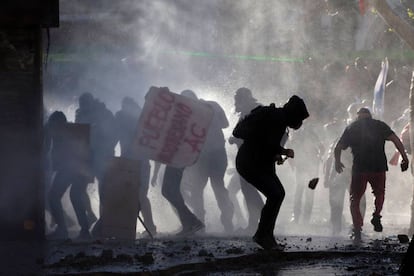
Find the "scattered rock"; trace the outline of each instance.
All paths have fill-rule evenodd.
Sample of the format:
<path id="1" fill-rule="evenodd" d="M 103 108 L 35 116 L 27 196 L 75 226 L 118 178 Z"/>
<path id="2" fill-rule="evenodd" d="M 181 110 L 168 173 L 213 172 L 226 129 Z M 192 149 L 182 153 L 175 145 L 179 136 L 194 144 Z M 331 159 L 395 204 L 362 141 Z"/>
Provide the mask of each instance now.
<path id="1" fill-rule="evenodd" d="M 409 239 L 407 235 L 401 234 L 397 235 L 397 236 L 400 243 L 409 243 Z"/>

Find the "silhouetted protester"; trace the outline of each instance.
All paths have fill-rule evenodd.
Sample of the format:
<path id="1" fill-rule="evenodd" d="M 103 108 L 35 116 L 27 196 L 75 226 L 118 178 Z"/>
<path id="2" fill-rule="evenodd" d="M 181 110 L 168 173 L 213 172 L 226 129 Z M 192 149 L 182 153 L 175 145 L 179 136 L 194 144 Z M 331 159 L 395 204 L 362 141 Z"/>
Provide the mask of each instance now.
<path id="1" fill-rule="evenodd" d="M 376 232 L 382 232 L 381 215 L 384 199 L 387 165 L 387 160 L 384 148 L 387 140 L 392 142 L 400 153 L 402 157 L 401 167 L 404 172 L 408 167 L 409 161 L 402 142 L 386 123 L 372 118 L 370 111 L 366 108 L 360 108 L 357 113 L 358 119 L 346 127 L 334 150 L 335 158 L 335 168 L 338 173 L 343 172 L 344 165 L 341 160 L 341 151 L 350 147 L 353 155 L 352 178 L 350 188 L 350 206 L 353 223 L 354 241 L 360 241 L 363 223 L 363 219 L 360 209 L 360 201 L 366 190 L 367 183 L 368 181 L 371 185 L 375 199 L 375 208 L 371 222 Z"/>
<path id="2" fill-rule="evenodd" d="M 403 144 L 407 154 L 411 155 L 412 154 L 410 142 L 410 123 L 407 123 L 403 128 L 400 135 L 400 138 Z M 414 233 L 414 193 L 412 198 L 411 205 L 411 214 L 410 225 L 408 231 L 408 235 L 413 237 Z M 392 157 L 389 162 L 390 164 L 394 166 L 398 165 L 398 162 L 400 157 L 400 153 L 396 150 L 394 154 Z M 413 174 L 413 169 L 411 166 L 411 174 Z"/>
<path id="3" fill-rule="evenodd" d="M 151 205 L 148 196 L 150 177 L 150 173 L 151 169 L 149 160 L 141 158 L 140 156 L 132 152 L 131 145 L 135 136 L 139 117 L 142 110 L 141 108 L 135 100 L 129 97 L 123 97 L 121 110 L 116 113 L 115 116 L 116 125 L 118 129 L 117 132 L 119 139 L 121 154 L 122 157 L 140 161 L 140 183 L 139 200 L 144 222 L 151 236 L 156 234 L 156 227 L 153 220 Z"/>
<path id="4" fill-rule="evenodd" d="M 292 222 L 299 223 L 309 224 L 312 212 L 314 199 L 314 191 L 308 188 L 308 184 L 311 179 L 318 177 L 320 166 L 324 152 L 324 147 L 313 125 L 309 125 L 309 121 L 307 126 L 304 126 L 292 135 L 291 134 L 290 144 L 292 148 L 296 149 L 296 154 L 295 159 L 292 159 L 290 163 L 294 170 L 296 187 L 295 191 Z"/>
<path id="5" fill-rule="evenodd" d="M 181 231 L 176 235 L 181 236 L 186 236 L 191 235 L 205 228 L 204 223 L 189 209 L 184 200 L 182 190 L 181 192 L 184 169 L 185 171 L 189 168 L 176 168 L 166 164 L 162 184 L 162 194 L 169 202 L 172 206 L 178 217 L 182 226 Z M 157 182 L 158 172 L 160 167 L 160 163 L 155 163 L 153 175 L 151 182 L 154 186 Z M 190 90 L 183 90 L 181 95 L 195 99 L 197 98 L 194 92 Z M 231 223 L 232 214 L 231 212 L 230 221 Z M 189 185 L 197 185 L 192 183 Z M 224 182 L 223 187 L 224 189 Z"/>
<path id="6" fill-rule="evenodd" d="M 234 210 L 233 205 L 229 197 L 229 193 L 225 186 L 224 178 L 227 167 L 227 155 L 225 147 L 225 140 L 223 130 L 229 126 L 229 123 L 222 107 L 216 101 L 207 101 L 200 99 L 200 101 L 208 104 L 212 109 L 214 113 L 213 118 L 208 131 L 206 139 L 196 163 L 186 169 L 185 174 L 190 175 L 188 184 L 186 188 L 189 195 L 185 202 L 193 209 L 194 214 L 205 224 L 205 218 L 206 212 L 204 204 L 204 200 L 203 193 L 209 180 L 221 214 L 220 219 L 226 233 L 233 233 L 233 226 L 232 221 Z M 181 95 L 197 100 L 199 100 L 194 92 L 190 90 L 183 90 Z"/>
<path id="7" fill-rule="evenodd" d="M 45 134 L 44 137 L 44 146 L 43 148 L 45 152 L 43 157 L 44 167 L 45 195 L 45 213 L 50 214 L 47 227 L 50 229 L 56 228 L 56 223 L 53 216 L 51 214 L 48 195 L 53 182 L 53 178 L 55 174 L 52 166 L 51 147 L 51 139 L 48 127 L 48 120 L 50 115 L 51 115 L 49 111 L 45 108 L 43 110 L 43 118 Z M 67 227 L 70 227 L 76 225 L 76 221 L 63 209 L 63 213 Z M 49 218 L 46 215 L 45 219 Z"/>
<path id="8" fill-rule="evenodd" d="M 71 186 L 70 191 L 70 198 L 78 220 L 81 229 L 79 234 L 78 239 L 90 239 L 89 226 L 90 226 L 87 219 L 84 198 L 86 194 L 86 189 L 88 182 L 88 176 L 86 170 L 80 166 L 82 160 L 78 160 L 78 156 L 70 146 L 71 141 L 64 129 L 67 124 L 67 119 L 63 112 L 59 111 L 55 111 L 50 116 L 45 128 L 45 147 L 47 151 L 51 150 L 52 169 L 55 174 L 49 193 L 50 211 L 57 225 L 56 230 L 47 237 L 50 239 L 64 239 L 68 238 L 68 231 L 64 216 L 64 212 L 61 200 L 67 189 Z"/>
<path id="9" fill-rule="evenodd" d="M 201 230 L 205 227 L 203 223 L 194 215 L 185 203 L 181 191 L 181 184 L 185 168 L 178 168 L 166 165 L 165 167 L 162 184 L 162 194 L 172 206 L 174 211 L 177 215 L 179 219 L 180 223 L 182 227 L 181 231 L 177 233 L 177 236 L 181 236 L 183 237 L 195 234 L 197 231 Z M 157 183 L 158 174 L 161 163 L 155 163 L 154 170 L 151 182 L 153 186 Z"/>
<path id="10" fill-rule="evenodd" d="M 245 140 L 240 147 L 236 157 L 236 167 L 241 176 L 263 194 L 266 196 L 266 202 L 262 210 L 259 224 L 253 240 L 262 247 L 266 249 L 279 249 L 280 247 L 275 240 L 273 234 L 276 221 L 281 205 L 285 196 L 285 192 L 281 182 L 276 174 L 275 163 L 282 163 L 282 156 L 289 158 L 294 158 L 294 150 L 285 148 L 281 146 L 282 139 L 286 134 L 288 127 L 294 129 L 299 129 L 303 122 L 303 120 L 310 116 L 303 100 L 294 94 L 282 108 L 276 107 L 273 103 L 269 106 L 261 106 L 252 110 L 250 114 L 238 123 L 233 131 L 233 136 Z"/>
<path id="11" fill-rule="evenodd" d="M 238 232 L 249 235 L 253 234 L 256 229 L 259 220 L 261 209 L 263 208 L 264 204 L 263 200 L 259 192 L 251 185 L 241 176 L 240 179 L 240 185 L 247 209 L 248 219 L 248 224 L 246 228 Z M 252 95 L 252 92 L 247 88 L 242 87 L 238 89 L 235 94 L 234 98 L 235 112 L 239 114 L 239 118 L 240 120 L 246 116 L 251 110 L 260 105 L 257 101 Z M 233 136 L 229 138 L 229 144 L 236 144 L 239 149 L 243 142 L 244 141 Z"/>
<path id="12" fill-rule="evenodd" d="M 100 206 L 104 203 L 102 201 L 104 197 L 103 192 L 104 188 L 102 187 L 104 174 L 109 162 L 110 158 L 114 156 L 114 149 L 117 142 L 115 120 L 115 118 L 111 111 L 106 107 L 104 103 L 93 97 L 93 95 L 85 91 L 79 98 L 79 107 L 76 112 L 75 122 L 89 124 L 91 133 L 91 139 L 90 139 L 92 155 L 92 169 L 94 175 L 98 181 L 98 187 Z M 88 210 L 88 215 L 93 219 L 94 215 L 90 207 Z M 93 231 L 97 236 L 99 231 L 99 223 L 95 226 L 97 231 Z M 87 202 L 87 206 L 90 206 L 90 202 Z"/>

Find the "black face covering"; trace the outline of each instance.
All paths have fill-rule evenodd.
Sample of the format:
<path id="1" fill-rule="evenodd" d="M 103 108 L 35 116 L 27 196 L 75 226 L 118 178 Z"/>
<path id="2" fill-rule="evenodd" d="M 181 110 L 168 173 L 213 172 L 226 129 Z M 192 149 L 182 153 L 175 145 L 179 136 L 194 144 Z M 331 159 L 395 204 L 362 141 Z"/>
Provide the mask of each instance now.
<path id="1" fill-rule="evenodd" d="M 292 128 L 297 129 L 302 125 L 302 121 L 310 116 L 309 115 L 309 114 L 305 104 L 303 100 L 299 97 L 295 95 L 293 95 L 289 100 L 283 107 L 286 112 L 287 112 L 288 120 L 288 126 Z"/>
<path id="2" fill-rule="evenodd" d="M 293 123 L 288 125 L 289 127 L 296 130 L 300 128 L 302 126 L 303 122 L 302 120 L 301 120 L 297 122 L 293 122 Z"/>

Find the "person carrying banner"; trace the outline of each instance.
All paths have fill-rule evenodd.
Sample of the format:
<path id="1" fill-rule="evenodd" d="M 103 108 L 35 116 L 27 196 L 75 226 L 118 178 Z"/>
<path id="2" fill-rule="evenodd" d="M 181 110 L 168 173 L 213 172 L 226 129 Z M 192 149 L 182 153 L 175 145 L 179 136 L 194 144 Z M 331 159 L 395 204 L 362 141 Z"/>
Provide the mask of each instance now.
<path id="1" fill-rule="evenodd" d="M 344 165 L 341 161 L 341 151 L 350 147 L 353 155 L 352 176 L 350 191 L 350 206 L 353 223 L 354 240 L 357 242 L 361 241 L 361 234 L 363 223 L 363 219 L 360 209 L 360 201 L 366 190 L 367 183 L 368 181 L 371 185 L 375 199 L 375 208 L 371 222 L 376 232 L 382 232 L 381 215 L 384 199 L 386 175 L 388 169 L 385 151 L 385 141 L 391 141 L 400 153 L 402 157 L 401 167 L 402 171 L 407 170 L 409 161 L 403 145 L 401 141 L 391 128 L 384 122 L 379 120 L 373 119 L 369 108 L 360 108 L 357 113 L 358 115 L 357 120 L 346 127 L 334 150 L 335 162 L 335 170 L 339 173 L 343 173 Z"/>
<path id="2" fill-rule="evenodd" d="M 281 249 L 274 238 L 273 233 L 277 217 L 282 203 L 285 196 L 285 192 L 282 183 L 276 174 L 275 163 L 281 164 L 283 161 L 282 156 L 289 158 L 294 158 L 294 150 L 285 148 L 281 146 L 281 142 L 286 133 L 288 127 L 294 129 L 300 129 L 304 119 L 309 118 L 309 113 L 303 100 L 299 97 L 294 95 L 280 108 L 272 104 L 268 106 L 260 106 L 252 110 L 249 115 L 239 122 L 233 131 L 233 135 L 237 138 L 243 139 L 243 143 L 238 150 L 236 158 L 236 168 L 240 175 L 249 183 L 266 196 L 266 203 L 262 209 L 260 219 L 257 230 L 252 239 L 264 249 Z"/>
<path id="3" fill-rule="evenodd" d="M 232 220 L 234 212 L 234 207 L 230 199 L 229 192 L 225 186 L 224 178 L 227 167 L 227 153 L 225 147 L 225 141 L 223 129 L 227 128 L 229 124 L 225 113 L 221 106 L 216 102 L 199 99 L 193 90 L 184 90 L 180 94 L 191 99 L 205 103 L 210 106 L 214 113 L 207 135 L 206 140 L 200 153 L 198 160 L 191 166 L 187 168 L 185 174 L 187 175 L 188 183 L 185 188 L 186 194 L 185 201 L 192 209 L 197 217 L 205 224 L 205 219 L 206 213 L 203 195 L 209 181 L 220 211 L 220 220 L 224 229 L 224 232 L 228 234 L 233 233 L 233 227 Z"/>
<path id="4" fill-rule="evenodd" d="M 177 166 L 166 163 L 162 183 L 162 187 L 161 192 L 165 199 L 172 205 L 173 209 L 177 215 L 179 220 L 182 227 L 180 231 L 176 235 L 182 237 L 192 235 L 201 230 L 205 228 L 204 224 L 188 207 L 184 200 L 183 195 L 181 189 L 184 170 L 188 167 Z M 153 173 L 151 180 L 151 185 L 155 186 L 157 182 L 158 174 L 161 164 L 160 162 L 155 162 Z M 190 90 L 185 90 L 181 92 L 181 96 L 185 96 L 185 92 Z"/>

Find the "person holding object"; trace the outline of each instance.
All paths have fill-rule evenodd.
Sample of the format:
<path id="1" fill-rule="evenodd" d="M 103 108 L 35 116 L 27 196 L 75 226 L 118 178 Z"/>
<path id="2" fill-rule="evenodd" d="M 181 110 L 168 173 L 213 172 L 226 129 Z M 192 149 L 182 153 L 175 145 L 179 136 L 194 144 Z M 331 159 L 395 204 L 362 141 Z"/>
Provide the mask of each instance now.
<path id="1" fill-rule="evenodd" d="M 285 192 L 282 183 L 276 174 L 275 165 L 276 161 L 281 164 L 284 156 L 294 159 L 294 150 L 281 147 L 282 139 L 286 136 L 287 128 L 299 129 L 303 122 L 303 120 L 310 116 L 304 102 L 300 97 L 293 95 L 283 107 L 279 108 L 272 104 L 268 106 L 259 106 L 254 109 L 244 118 L 238 123 L 233 131 L 233 136 L 244 140 L 237 153 L 236 160 L 236 168 L 239 173 L 244 179 L 258 190 L 266 196 L 266 203 L 262 209 L 259 224 L 256 232 L 252 239 L 264 249 L 281 249 L 275 240 L 273 233 L 277 217 L 282 203 L 285 196 Z"/>
<path id="2" fill-rule="evenodd" d="M 374 231 L 378 232 L 382 232 L 381 215 L 384 199 L 387 165 L 387 160 L 385 152 L 385 141 L 391 141 L 402 156 L 401 167 L 402 171 L 408 170 L 409 161 L 403 145 L 401 141 L 392 129 L 384 122 L 379 120 L 373 119 L 369 108 L 359 108 L 356 120 L 346 127 L 334 150 L 335 164 L 335 170 L 340 174 L 343 170 L 344 166 L 341 160 L 341 151 L 350 147 L 353 155 L 352 178 L 350 188 L 350 206 L 353 223 L 353 235 L 356 242 L 361 241 L 361 234 L 363 223 L 363 219 L 359 207 L 360 201 L 366 190 L 367 183 L 368 181 L 371 185 L 375 199 L 375 207 L 371 223 L 374 227 Z"/>

